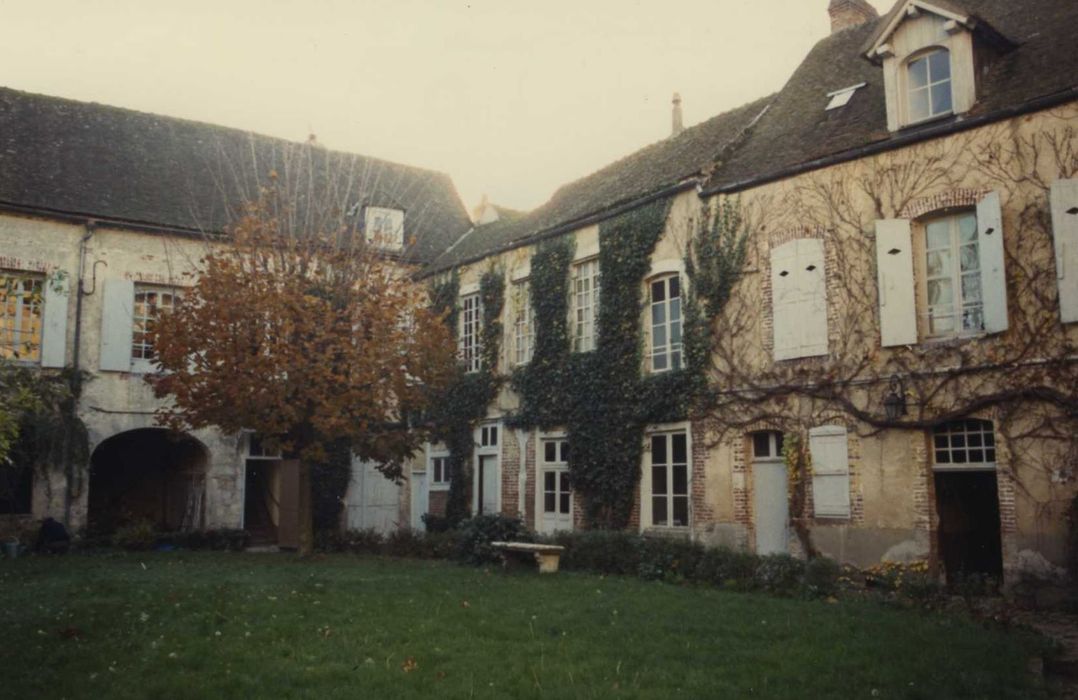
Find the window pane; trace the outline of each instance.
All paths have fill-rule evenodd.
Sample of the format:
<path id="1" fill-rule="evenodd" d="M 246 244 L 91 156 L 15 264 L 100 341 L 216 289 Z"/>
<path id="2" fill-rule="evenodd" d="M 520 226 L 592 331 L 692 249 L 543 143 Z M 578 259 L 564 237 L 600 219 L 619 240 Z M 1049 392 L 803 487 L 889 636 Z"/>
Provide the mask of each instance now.
<path id="1" fill-rule="evenodd" d="M 774 433 L 776 445 L 776 456 L 780 456 L 782 454 L 783 444 L 783 433 Z"/>
<path id="2" fill-rule="evenodd" d="M 962 275 L 962 291 L 963 301 L 967 304 L 975 303 L 981 301 L 981 282 L 979 274 Z"/>
<path id="3" fill-rule="evenodd" d="M 933 305 L 946 305 L 952 303 L 953 299 L 951 280 L 947 279 L 941 280 L 930 280 L 927 286 L 929 303 Z"/>
<path id="4" fill-rule="evenodd" d="M 770 433 L 757 433 L 753 435 L 753 455 L 757 458 L 771 457 L 770 448 Z"/>
<path id="5" fill-rule="evenodd" d="M 557 443 L 553 441 L 549 441 L 544 444 L 544 462 L 552 463 L 557 461 L 556 455 Z"/>
<path id="6" fill-rule="evenodd" d="M 931 54 L 927 57 L 929 64 L 929 73 L 932 82 L 936 82 L 949 79 L 951 74 L 950 68 L 949 51 L 938 51 Z"/>
<path id="7" fill-rule="evenodd" d="M 661 526 L 667 524 L 667 498 L 658 496 L 652 498 L 653 513 L 652 524 Z"/>
<path id="8" fill-rule="evenodd" d="M 667 493 L 666 478 L 666 467 L 652 467 L 652 493 L 655 495 L 663 495 Z"/>
<path id="9" fill-rule="evenodd" d="M 666 333 L 666 325 L 658 325 L 653 327 L 653 346 L 657 348 L 661 348 L 665 347 L 667 342 Z"/>
<path id="10" fill-rule="evenodd" d="M 943 249 L 950 249 L 951 243 L 951 238 L 949 220 L 938 220 L 929 223 L 927 226 L 927 247 L 932 250 Z"/>
<path id="11" fill-rule="evenodd" d="M 490 427 L 490 445 L 498 445 L 498 430 L 497 426 Z"/>
<path id="12" fill-rule="evenodd" d="M 544 496 L 544 512 L 551 513 L 556 512 L 556 494 L 553 492 L 547 492 Z"/>
<path id="13" fill-rule="evenodd" d="M 681 317 L 680 308 L 680 299 L 673 299 L 670 303 L 670 318 L 672 323 L 676 322 L 680 322 Z"/>
<path id="14" fill-rule="evenodd" d="M 688 498 L 685 496 L 675 496 L 673 499 L 673 520 L 672 525 L 683 527 L 688 525 Z"/>
<path id="15" fill-rule="evenodd" d="M 685 433 L 679 433 L 671 435 L 673 457 L 672 462 L 682 464 L 687 463 L 687 437 Z"/>
<path id="16" fill-rule="evenodd" d="M 686 466 L 672 466 L 673 476 L 672 493 L 676 495 L 688 495 L 688 487 L 687 474 L 688 470 Z"/>
<path id="17" fill-rule="evenodd" d="M 911 121 L 920 121 L 930 116 L 929 107 L 929 94 L 927 89 L 919 89 L 910 92 L 910 117 Z"/>
<path id="18" fill-rule="evenodd" d="M 671 354 L 671 363 L 672 369 L 677 370 L 681 368 L 681 351 L 676 351 Z"/>
<path id="19" fill-rule="evenodd" d="M 672 299 L 675 298 L 680 297 L 680 282 L 678 276 L 675 276 L 669 279 L 670 292 L 670 296 Z"/>
<path id="20" fill-rule="evenodd" d="M 960 240 L 964 242 L 976 241 L 977 235 L 977 227 L 976 216 L 972 214 L 966 214 L 959 217 L 958 223 L 960 235 Z"/>
<path id="21" fill-rule="evenodd" d="M 952 110 L 951 83 L 948 81 L 931 86 L 932 104 L 932 115 L 944 114 Z"/>
<path id="22" fill-rule="evenodd" d="M 651 286 L 652 294 L 652 302 L 660 302 L 665 300 L 665 280 L 653 282 Z"/>
<path id="23" fill-rule="evenodd" d="M 652 464 L 667 464 L 666 435 L 658 435 L 652 437 L 651 441 L 652 453 Z"/>
<path id="24" fill-rule="evenodd" d="M 570 495 L 567 493 L 562 493 L 560 496 L 560 512 L 567 515 L 570 511 Z"/>
<path id="25" fill-rule="evenodd" d="M 553 493 L 552 492 L 556 491 L 556 480 L 557 476 L 556 472 L 550 471 L 546 471 L 544 474 L 544 491 Z"/>
<path id="26" fill-rule="evenodd" d="M 979 270 L 978 248 L 976 243 L 964 245 L 960 248 L 959 259 L 960 257 L 960 269 L 962 272 L 977 271 Z"/>
<path id="27" fill-rule="evenodd" d="M 569 443 L 566 441 L 562 441 L 560 444 L 561 462 L 568 464 L 569 460 Z"/>
<path id="28" fill-rule="evenodd" d="M 653 326 L 659 324 L 664 324 L 666 319 L 665 312 L 665 304 L 656 304 L 651 307 L 652 313 L 652 322 Z"/>
<path id="29" fill-rule="evenodd" d="M 652 368 L 656 371 L 659 371 L 667 369 L 667 357 L 665 353 L 658 353 L 653 356 Z"/>
<path id="30" fill-rule="evenodd" d="M 924 57 L 913 61 L 909 65 L 909 76 L 910 86 L 912 89 L 924 87 L 928 84 L 928 62 Z"/>
<path id="31" fill-rule="evenodd" d="M 980 331 L 984 330 L 984 323 L 983 310 L 980 305 L 964 308 L 962 315 L 962 329 L 969 331 Z"/>

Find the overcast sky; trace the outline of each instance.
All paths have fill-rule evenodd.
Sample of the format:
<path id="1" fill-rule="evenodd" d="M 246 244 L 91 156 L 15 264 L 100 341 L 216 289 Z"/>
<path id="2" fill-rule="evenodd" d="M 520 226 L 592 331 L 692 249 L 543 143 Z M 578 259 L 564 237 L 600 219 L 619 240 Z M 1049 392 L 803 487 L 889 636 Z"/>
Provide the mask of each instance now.
<path id="1" fill-rule="evenodd" d="M 672 92 L 682 94 L 686 126 L 779 89 L 811 46 L 828 34 L 827 0 L 233 0 L 167 2 L 154 0 L 0 0 L 0 86 L 221 124 L 295 140 L 314 134 L 325 146 L 449 172 L 469 209 L 486 192 L 495 203 L 526 210 L 542 203 L 559 187 L 669 134 Z M 883 13 L 891 0 L 870 0 Z"/>

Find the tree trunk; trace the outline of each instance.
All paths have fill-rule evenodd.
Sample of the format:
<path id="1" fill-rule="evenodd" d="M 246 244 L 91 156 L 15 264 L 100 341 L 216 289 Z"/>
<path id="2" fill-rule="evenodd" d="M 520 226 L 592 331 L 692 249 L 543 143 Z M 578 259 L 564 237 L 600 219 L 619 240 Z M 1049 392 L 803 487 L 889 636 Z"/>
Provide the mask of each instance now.
<path id="1" fill-rule="evenodd" d="M 298 546 L 297 551 L 300 557 L 309 557 L 313 552 L 314 539 L 313 532 L 313 515 L 311 490 L 312 486 L 311 477 L 311 464 L 306 460 L 300 458 L 298 466 L 298 490 L 297 496 L 298 514 Z"/>

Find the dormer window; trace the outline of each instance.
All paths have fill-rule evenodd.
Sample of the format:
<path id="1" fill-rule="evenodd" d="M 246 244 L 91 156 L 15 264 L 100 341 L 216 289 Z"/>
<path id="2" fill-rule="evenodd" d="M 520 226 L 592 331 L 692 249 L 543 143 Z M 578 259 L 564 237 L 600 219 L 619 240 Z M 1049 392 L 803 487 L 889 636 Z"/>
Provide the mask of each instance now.
<path id="1" fill-rule="evenodd" d="M 950 52 L 943 48 L 938 48 L 912 58 L 907 64 L 908 96 L 908 122 L 912 124 L 953 113 L 953 109 Z"/>
<path id="2" fill-rule="evenodd" d="M 365 208 L 364 228 L 366 241 L 381 248 L 400 250 L 403 246 L 403 231 L 404 211 L 400 209 L 371 206 Z"/>

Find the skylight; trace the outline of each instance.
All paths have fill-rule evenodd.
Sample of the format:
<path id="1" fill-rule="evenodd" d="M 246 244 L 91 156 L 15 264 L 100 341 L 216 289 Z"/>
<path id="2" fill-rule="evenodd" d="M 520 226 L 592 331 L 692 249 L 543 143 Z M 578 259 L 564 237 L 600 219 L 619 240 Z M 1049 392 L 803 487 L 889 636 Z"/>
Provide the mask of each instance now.
<path id="1" fill-rule="evenodd" d="M 842 107 L 849 103 L 856 91 L 867 84 L 862 82 L 856 85 L 845 88 L 827 94 L 830 99 L 824 111 L 828 111 Z"/>

